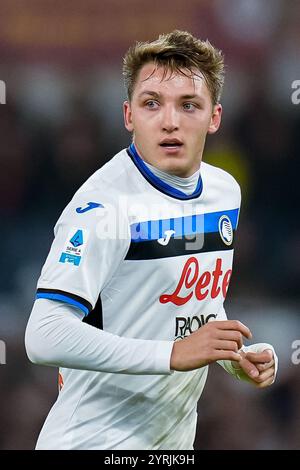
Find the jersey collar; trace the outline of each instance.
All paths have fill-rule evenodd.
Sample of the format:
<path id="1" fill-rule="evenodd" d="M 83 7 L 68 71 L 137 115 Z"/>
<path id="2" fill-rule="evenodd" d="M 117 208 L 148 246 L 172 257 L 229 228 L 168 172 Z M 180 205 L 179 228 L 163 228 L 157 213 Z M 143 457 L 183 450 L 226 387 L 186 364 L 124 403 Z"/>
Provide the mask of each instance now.
<path id="1" fill-rule="evenodd" d="M 129 155 L 133 162 L 144 177 L 150 184 L 163 193 L 176 199 L 185 200 L 194 199 L 199 197 L 202 193 L 203 185 L 201 175 L 199 175 L 197 186 L 194 192 L 188 195 L 181 191 L 171 186 L 156 176 L 145 164 L 142 159 L 139 155 L 134 144 L 132 143 L 127 150 L 128 155 Z"/>

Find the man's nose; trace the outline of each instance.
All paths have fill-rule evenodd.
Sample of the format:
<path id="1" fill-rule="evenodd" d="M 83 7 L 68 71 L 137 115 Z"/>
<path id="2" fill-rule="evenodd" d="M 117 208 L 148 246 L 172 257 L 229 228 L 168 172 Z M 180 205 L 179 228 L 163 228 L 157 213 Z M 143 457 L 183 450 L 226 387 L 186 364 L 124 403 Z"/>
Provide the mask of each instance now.
<path id="1" fill-rule="evenodd" d="M 178 130 L 179 126 L 179 117 L 177 111 L 174 107 L 168 106 L 167 105 L 163 111 L 162 120 L 162 129 L 167 132 L 169 133 L 175 131 L 173 130 Z"/>

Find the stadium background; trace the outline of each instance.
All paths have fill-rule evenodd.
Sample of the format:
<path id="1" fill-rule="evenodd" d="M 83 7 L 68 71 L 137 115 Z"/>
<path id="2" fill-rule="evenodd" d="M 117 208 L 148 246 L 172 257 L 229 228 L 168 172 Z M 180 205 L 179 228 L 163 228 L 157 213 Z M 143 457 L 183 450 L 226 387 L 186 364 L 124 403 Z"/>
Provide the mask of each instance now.
<path id="1" fill-rule="evenodd" d="M 199 423 L 195 449 L 291 449 L 300 447 L 300 366 L 292 363 L 292 342 L 300 338 L 299 297 L 300 249 L 298 160 L 299 150 L 300 106 L 292 103 L 292 82 L 300 79 L 300 2 L 279 0 L 169 0 L 148 2 L 140 0 L 66 0 L 62 2 L 55 0 L 0 0 L 0 77 L 7 85 L 6 105 L 0 105 L 0 162 L 1 265 L 0 278 L 0 337 L 7 345 L 7 364 L 0 367 L 0 449 L 32 449 L 39 430 L 57 393 L 57 373 L 55 369 L 31 365 L 26 357 L 23 343 L 24 329 L 32 306 L 37 279 L 52 239 L 52 230 L 58 216 L 79 185 L 111 156 L 129 143 L 130 137 L 123 127 L 121 107 L 124 94 L 121 77 L 122 56 L 134 40 L 152 40 L 159 34 L 176 28 L 190 31 L 198 37 L 208 38 L 225 53 L 227 71 L 223 102 L 224 111 L 222 128 L 217 135 L 208 138 L 204 160 L 229 170 L 242 185 L 243 199 L 233 276 L 226 305 L 229 317 L 243 320 L 254 331 L 254 341 L 269 341 L 276 347 L 280 362 L 280 370 L 275 386 L 261 391 L 234 380 L 216 365 L 211 367 L 207 384 L 199 406 Z"/>

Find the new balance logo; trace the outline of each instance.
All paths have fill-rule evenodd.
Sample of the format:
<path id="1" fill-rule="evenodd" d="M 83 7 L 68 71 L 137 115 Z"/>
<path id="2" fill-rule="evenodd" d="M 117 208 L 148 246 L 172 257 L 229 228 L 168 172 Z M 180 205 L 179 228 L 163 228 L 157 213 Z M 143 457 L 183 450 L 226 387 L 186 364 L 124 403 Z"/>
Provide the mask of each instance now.
<path id="1" fill-rule="evenodd" d="M 164 246 L 168 245 L 169 242 L 173 234 L 174 236 L 175 232 L 174 230 L 167 230 L 163 233 L 165 234 L 165 238 L 160 238 L 157 240 L 159 244 L 163 245 Z"/>

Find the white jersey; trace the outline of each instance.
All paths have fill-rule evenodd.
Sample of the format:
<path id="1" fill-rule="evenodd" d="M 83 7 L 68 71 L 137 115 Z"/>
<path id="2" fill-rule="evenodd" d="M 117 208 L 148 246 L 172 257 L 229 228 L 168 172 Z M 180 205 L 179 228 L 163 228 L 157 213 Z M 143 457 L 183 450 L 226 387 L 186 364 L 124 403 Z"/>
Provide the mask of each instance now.
<path id="1" fill-rule="evenodd" d="M 233 244 L 240 206 L 240 189 L 235 180 L 226 172 L 202 162 L 196 191 L 189 196 L 171 187 L 153 174 L 140 158 L 133 144 L 128 149 L 123 150 L 87 180 L 63 212 L 55 228 L 55 239 L 39 279 L 37 297 L 56 300 L 78 307 L 86 315 L 83 321 L 120 337 L 161 341 L 170 344 L 190 334 L 210 320 L 224 318 L 223 304 L 232 272 Z M 57 400 L 49 414 L 39 438 L 38 448 L 79 449 L 192 449 L 197 425 L 197 403 L 205 384 L 208 367 L 189 372 L 171 372 L 169 362 L 148 373 L 98 372 L 60 368 L 62 388 Z M 162 350 L 162 362 L 166 361 Z"/>

